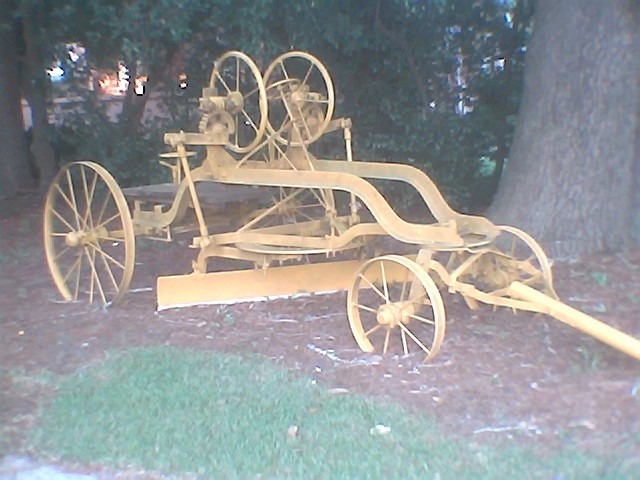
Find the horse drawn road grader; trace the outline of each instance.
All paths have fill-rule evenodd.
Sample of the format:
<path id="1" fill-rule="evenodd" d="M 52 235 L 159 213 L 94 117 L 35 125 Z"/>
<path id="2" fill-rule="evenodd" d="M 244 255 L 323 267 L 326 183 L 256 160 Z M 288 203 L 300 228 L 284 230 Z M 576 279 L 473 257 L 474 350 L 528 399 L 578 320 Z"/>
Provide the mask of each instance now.
<path id="1" fill-rule="evenodd" d="M 171 241 L 176 234 L 192 232 L 191 247 L 198 252 L 190 274 L 158 277 L 157 282 L 157 309 L 199 304 L 227 303 L 347 290 L 346 312 L 352 333 L 362 351 L 416 355 L 429 362 L 438 352 L 445 336 L 446 316 L 442 293 L 460 294 L 471 310 L 483 304 L 550 315 L 639 360 L 640 341 L 561 302 L 554 290 L 551 266 L 542 248 L 528 234 L 514 227 L 496 225 L 481 216 L 463 215 L 450 208 L 428 175 L 409 165 L 354 160 L 352 153 L 351 119 L 334 117 L 335 95 L 330 73 L 318 59 L 305 52 L 291 51 L 277 57 L 262 74 L 250 57 L 234 50 L 219 57 L 200 99 L 201 118 L 197 132 L 166 132 L 164 140 L 171 149 L 159 161 L 170 170 L 171 183 L 120 189 L 111 174 L 96 162 L 83 161 L 66 164 L 51 183 L 44 209 L 44 245 L 50 273 L 62 297 L 70 301 L 84 300 L 109 305 L 118 302 L 128 290 L 135 263 L 135 237 L 141 236 Z M 380 179 L 401 182 L 414 189 L 421 201 L 423 224 L 404 220 L 374 185 Z M 340 159 L 323 159 L 313 152 L 318 140 L 334 132 L 343 132 L 344 156 Z M 390 239 L 413 252 L 379 251 L 380 239 Z M 237 260 L 238 270 L 215 271 L 215 258 Z M 235 219 L 227 229 L 212 228 L 222 220 Z"/>

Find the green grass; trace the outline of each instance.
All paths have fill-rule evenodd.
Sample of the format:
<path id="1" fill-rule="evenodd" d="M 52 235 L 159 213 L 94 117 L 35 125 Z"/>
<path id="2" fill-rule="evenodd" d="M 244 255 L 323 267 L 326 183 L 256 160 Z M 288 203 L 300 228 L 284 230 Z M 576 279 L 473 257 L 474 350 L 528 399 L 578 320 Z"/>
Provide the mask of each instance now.
<path id="1" fill-rule="evenodd" d="M 397 406 L 381 405 L 354 395 L 332 395 L 307 380 L 292 377 L 284 370 L 257 358 L 245 358 L 159 347 L 119 353 L 61 382 L 53 400 L 41 413 L 39 427 L 32 436 L 33 447 L 41 453 L 73 461 L 99 463 L 115 467 L 135 467 L 172 474 L 191 473 L 203 478 L 227 478 L 364 479 L 368 478 L 411 479 L 552 479 L 627 478 L 621 470 L 614 471 L 601 459 L 566 452 L 550 457 L 539 457 L 522 449 L 474 448 L 441 434 L 426 416 L 410 415 Z M 390 427 L 388 435 L 374 435 L 371 431 L 378 423 Z M 297 435 L 290 435 L 291 426 L 298 426 Z"/>

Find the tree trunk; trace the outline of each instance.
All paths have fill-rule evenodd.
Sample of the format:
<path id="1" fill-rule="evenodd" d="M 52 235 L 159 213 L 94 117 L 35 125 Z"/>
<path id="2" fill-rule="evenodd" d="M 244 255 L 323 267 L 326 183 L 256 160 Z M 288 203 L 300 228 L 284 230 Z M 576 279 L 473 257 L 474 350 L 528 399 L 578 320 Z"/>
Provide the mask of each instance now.
<path id="1" fill-rule="evenodd" d="M 139 131 L 144 116 L 144 112 L 150 93 L 152 86 L 148 83 L 146 88 L 147 92 L 144 95 L 140 96 L 135 93 L 135 82 L 138 75 L 135 59 L 129 67 L 129 84 L 123 102 L 123 109 L 118 122 L 122 130 L 124 136 L 136 136 Z"/>
<path id="2" fill-rule="evenodd" d="M 551 257 L 570 257 L 591 252 L 624 248 L 634 239 L 633 224 L 638 228 L 640 215 L 637 180 L 640 160 L 638 148 L 640 89 L 640 4 L 635 0 L 563 0 L 539 0 L 536 7 L 534 28 L 525 63 L 524 88 L 519 118 L 510 154 L 499 189 L 487 215 L 497 223 L 520 226 L 540 241 Z M 640 236 L 635 232 L 636 242 Z"/>
<path id="3" fill-rule="evenodd" d="M 0 18 L 0 63 L 0 144 L 2 148 L 2 154 L 0 158 L 0 198 L 13 196 L 21 189 L 32 187 L 32 180 L 29 165 L 29 157 L 24 132 L 24 128 L 19 81 L 18 63 L 15 31 L 10 26 L 10 18 L 2 14 Z"/>
<path id="4" fill-rule="evenodd" d="M 25 64 L 23 79 L 23 85 L 24 93 L 32 113 L 32 139 L 30 149 L 33 155 L 38 172 L 38 180 L 40 189 L 45 190 L 48 186 L 56 171 L 56 164 L 55 153 L 50 141 L 46 93 L 48 80 L 43 67 L 45 65 L 44 56 L 40 43 L 42 40 L 39 36 L 39 21 L 41 21 L 41 7 L 40 2 L 32 2 L 26 6 L 26 10 L 22 16 L 23 35 L 26 47 Z"/>

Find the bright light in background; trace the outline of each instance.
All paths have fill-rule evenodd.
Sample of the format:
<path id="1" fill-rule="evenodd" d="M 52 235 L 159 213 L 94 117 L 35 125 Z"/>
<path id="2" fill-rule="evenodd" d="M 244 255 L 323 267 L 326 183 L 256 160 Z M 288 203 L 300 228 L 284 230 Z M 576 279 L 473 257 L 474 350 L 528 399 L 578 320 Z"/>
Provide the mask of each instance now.
<path id="1" fill-rule="evenodd" d="M 149 77 L 145 76 L 138 76 L 135 81 L 135 93 L 140 96 L 145 94 L 145 85 Z"/>
<path id="2" fill-rule="evenodd" d="M 126 93 L 132 80 L 128 68 L 123 61 L 119 60 L 117 70 L 96 69 L 89 66 L 86 56 L 87 50 L 82 44 L 75 42 L 59 44 L 57 50 L 57 58 L 46 71 L 48 76 L 52 82 L 63 84 L 67 79 L 78 78 L 86 78 L 88 90 L 93 91 L 96 85 L 102 94 L 120 96 Z M 146 75 L 138 75 L 135 79 L 134 90 L 137 95 L 145 95 L 145 85 L 148 79 Z M 186 74 L 181 80 L 181 88 L 186 88 Z M 141 71 L 139 63 L 137 71 Z"/>
<path id="3" fill-rule="evenodd" d="M 187 74 L 185 73 L 181 73 L 178 78 L 179 82 L 179 84 L 178 84 L 180 89 L 186 89 L 188 85 L 187 78 Z"/>
<path id="4" fill-rule="evenodd" d="M 50 78 L 52 82 L 57 82 L 63 80 L 65 73 L 65 71 L 61 68 L 62 67 L 58 64 L 51 68 L 52 69 L 47 69 L 47 73 Z"/>

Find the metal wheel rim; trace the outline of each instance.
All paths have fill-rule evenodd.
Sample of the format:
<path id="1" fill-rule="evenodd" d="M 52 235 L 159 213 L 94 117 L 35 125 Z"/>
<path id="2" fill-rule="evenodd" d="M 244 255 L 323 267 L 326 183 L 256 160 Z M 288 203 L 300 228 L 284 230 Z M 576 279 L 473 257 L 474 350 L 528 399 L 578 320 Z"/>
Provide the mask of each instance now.
<path id="1" fill-rule="evenodd" d="M 216 60 L 210 79 L 209 87 L 218 90 L 218 85 L 222 86 L 226 93 L 233 91 L 240 91 L 241 65 L 248 67 L 253 79 L 256 84 L 254 89 L 250 91 L 248 95 L 243 95 L 244 100 L 257 94 L 257 99 L 260 118 L 257 123 L 248 113 L 245 108 L 240 112 L 233 115 L 235 131 L 235 138 L 227 143 L 227 147 L 231 150 L 237 153 L 246 153 L 254 149 L 262 140 L 267 126 L 268 117 L 267 108 L 268 110 L 266 92 L 261 73 L 253 60 L 247 55 L 242 52 L 236 51 L 231 51 L 226 53 Z M 241 119 L 248 123 L 254 131 L 255 135 L 252 141 L 242 146 L 239 138 L 240 124 Z M 226 82 L 222 76 L 221 71 L 228 60 L 235 61 L 235 85 L 231 86 Z M 237 90 L 231 90 L 232 86 Z"/>
<path id="2" fill-rule="evenodd" d="M 367 353 L 377 350 L 373 343 L 379 342 L 382 335 L 382 354 L 386 354 L 395 329 L 399 335 L 403 354 L 409 354 L 409 344 L 425 355 L 423 362 L 431 361 L 438 352 L 445 334 L 445 313 L 443 300 L 434 281 L 424 269 L 413 261 L 398 255 L 386 255 L 366 261 L 356 273 L 355 279 L 348 291 L 347 298 L 347 311 L 351 330 L 360 348 Z M 411 322 L 400 322 L 396 326 L 388 328 L 372 318 L 375 309 L 376 317 L 385 304 L 396 303 L 394 300 L 397 290 L 395 285 L 392 292 L 391 285 L 385 277 L 385 272 L 394 267 L 404 270 L 404 279 L 401 283 L 398 300 L 425 306 L 432 312 L 423 313 L 420 308 L 413 314 L 409 315 Z M 361 288 L 371 290 L 369 297 L 375 296 L 380 297 L 372 304 L 381 303 L 377 309 L 362 303 L 360 298 Z M 427 332 L 428 342 L 419 337 L 417 326 L 423 327 Z M 380 287 L 372 286 L 375 275 L 380 275 Z M 419 282 L 419 288 L 413 293 L 412 282 Z M 418 296 L 409 298 L 413 294 Z M 408 295 L 406 299 L 401 297 Z M 368 318 L 364 319 L 365 314 Z"/>
<path id="3" fill-rule="evenodd" d="M 128 289 L 133 273 L 135 258 L 135 236 L 130 213 L 125 198 L 115 180 L 102 166 L 92 162 L 82 161 L 66 165 L 58 173 L 51 184 L 45 201 L 43 227 L 45 254 L 50 272 L 57 288 L 65 301 L 76 301 L 87 295 L 89 302 L 100 301 L 104 307 L 117 303 Z M 96 192 L 103 189 L 104 198 L 96 198 Z M 89 292 L 83 292 L 81 288 L 88 281 Z M 71 267 L 67 268 L 66 262 L 71 262 Z M 77 186 L 74 181 L 81 182 Z"/>
<path id="4" fill-rule="evenodd" d="M 315 57 L 307 52 L 297 51 L 293 51 L 282 54 L 273 60 L 263 75 L 265 88 L 269 88 L 271 77 L 276 70 L 278 66 L 285 79 L 289 78 L 284 62 L 288 59 L 297 58 L 305 60 L 309 62 L 309 67 L 307 73 L 307 78 L 315 67 L 322 77 L 326 89 L 327 97 L 326 104 L 327 110 L 321 123 L 310 137 L 298 142 L 290 141 L 282 136 L 280 131 L 281 127 L 276 128 L 270 119 L 267 123 L 267 129 L 279 143 L 295 146 L 307 145 L 312 143 L 321 137 L 329 124 L 332 118 L 335 105 L 335 94 L 332 81 L 329 73 L 325 66 Z M 286 116 L 282 123 L 286 123 Z M 275 83 L 283 79 L 278 79 Z M 301 83 L 305 84 L 306 80 Z"/>
<path id="5" fill-rule="evenodd" d="M 553 276 L 550 262 L 541 246 L 527 233 L 515 227 L 507 226 L 497 226 L 501 233 L 481 256 L 478 261 L 485 263 L 477 268 L 477 274 L 482 274 L 485 270 L 494 268 L 498 271 L 503 271 L 505 275 L 504 283 L 495 290 L 483 289 L 485 293 L 503 296 L 507 294 L 506 289 L 514 280 L 536 289 L 555 299 L 559 298 L 553 286 Z"/>

